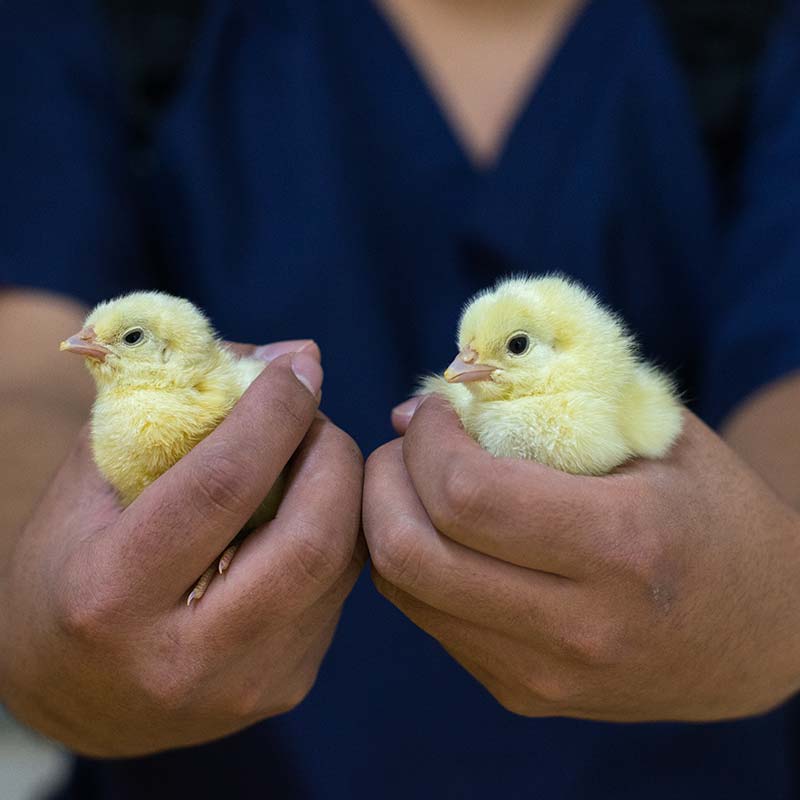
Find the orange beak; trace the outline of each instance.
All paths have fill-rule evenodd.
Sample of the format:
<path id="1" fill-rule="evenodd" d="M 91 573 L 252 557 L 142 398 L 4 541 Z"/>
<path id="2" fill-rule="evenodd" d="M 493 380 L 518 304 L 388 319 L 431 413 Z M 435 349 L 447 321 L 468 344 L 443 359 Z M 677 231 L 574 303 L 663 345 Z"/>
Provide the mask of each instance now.
<path id="1" fill-rule="evenodd" d="M 492 375 L 497 368 L 492 365 L 477 363 L 478 355 L 471 347 L 467 347 L 462 350 L 445 371 L 444 376 L 449 383 L 461 383 L 488 380 L 492 380 Z"/>
<path id="2" fill-rule="evenodd" d="M 98 343 L 96 339 L 96 334 L 92 326 L 87 326 L 78 333 L 61 342 L 59 349 L 62 351 L 70 352 L 97 360 L 102 362 L 111 351 L 106 347 Z"/>

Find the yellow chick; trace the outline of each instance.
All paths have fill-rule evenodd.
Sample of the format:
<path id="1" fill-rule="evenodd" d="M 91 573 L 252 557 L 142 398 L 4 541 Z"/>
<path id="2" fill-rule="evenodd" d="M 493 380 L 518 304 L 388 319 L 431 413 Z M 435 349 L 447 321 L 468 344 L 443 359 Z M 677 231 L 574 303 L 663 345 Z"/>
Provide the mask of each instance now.
<path id="1" fill-rule="evenodd" d="M 215 429 L 266 364 L 254 358 L 238 358 L 224 347 L 204 314 L 187 300 L 156 292 L 137 292 L 99 304 L 88 316 L 81 331 L 60 344 L 60 349 L 83 356 L 98 390 L 91 414 L 91 438 L 94 459 L 102 475 L 117 491 L 124 507 L 131 503 L 141 492 Z M 281 497 L 283 481 L 281 477 L 245 527 L 246 531 L 274 517 Z M 188 603 L 201 598 L 215 571 L 212 565 L 189 595 Z M 232 544 L 221 556 L 218 567 L 221 574 L 230 564 L 237 544 Z"/>
<path id="2" fill-rule="evenodd" d="M 552 276 L 508 279 L 474 297 L 462 312 L 458 335 L 459 354 L 443 375 L 425 378 L 419 393 L 441 393 L 451 402 L 468 433 L 485 449 L 496 456 L 528 458 L 572 474 L 602 475 L 633 457 L 658 458 L 664 456 L 682 431 L 682 409 L 671 379 L 640 359 L 635 342 L 620 319 L 603 307 L 596 297 L 571 280 Z"/>

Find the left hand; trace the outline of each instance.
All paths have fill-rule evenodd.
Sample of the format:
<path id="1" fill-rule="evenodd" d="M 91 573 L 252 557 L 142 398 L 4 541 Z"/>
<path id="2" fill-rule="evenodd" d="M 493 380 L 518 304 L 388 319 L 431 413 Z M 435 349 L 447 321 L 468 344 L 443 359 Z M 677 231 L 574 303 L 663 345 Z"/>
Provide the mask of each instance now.
<path id="1" fill-rule="evenodd" d="M 418 408 L 403 439 L 394 440 L 373 453 L 366 466 L 363 523 L 373 563 L 373 578 L 380 592 L 437 641 L 510 711 L 529 716 L 567 716 L 616 721 L 657 720 L 715 720 L 765 712 L 800 689 L 800 516 L 787 506 L 707 427 L 687 411 L 683 436 L 668 457 L 660 461 L 634 461 L 604 477 L 578 477 L 530 461 L 491 457 L 465 434 L 452 410 L 441 398 L 429 397 Z"/>

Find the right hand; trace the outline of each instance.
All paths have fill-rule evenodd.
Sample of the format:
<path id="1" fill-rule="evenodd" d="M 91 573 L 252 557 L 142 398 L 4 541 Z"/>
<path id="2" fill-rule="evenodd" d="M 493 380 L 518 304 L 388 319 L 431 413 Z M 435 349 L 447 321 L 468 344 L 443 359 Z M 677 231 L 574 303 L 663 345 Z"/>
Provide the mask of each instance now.
<path id="1" fill-rule="evenodd" d="M 353 439 L 318 414 L 316 397 L 296 377 L 293 366 L 318 390 L 323 376 L 317 361 L 306 353 L 282 356 L 271 362 L 217 429 L 123 510 L 94 465 L 86 429 L 30 518 L 0 578 L 0 698 L 20 720 L 80 753 L 106 757 L 131 756 L 209 741 L 295 707 L 310 690 L 332 637 L 343 603 L 363 564 L 366 552 L 358 541 L 363 463 Z M 213 583 L 202 601 L 187 608 L 186 592 L 253 513 L 295 451 L 278 517 L 246 537 L 230 569 Z"/>

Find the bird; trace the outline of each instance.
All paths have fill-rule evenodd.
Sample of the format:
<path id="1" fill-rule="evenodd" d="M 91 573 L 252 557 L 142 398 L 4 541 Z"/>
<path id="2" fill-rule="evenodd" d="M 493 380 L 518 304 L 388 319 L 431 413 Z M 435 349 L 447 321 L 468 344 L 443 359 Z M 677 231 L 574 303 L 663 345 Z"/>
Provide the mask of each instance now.
<path id="1" fill-rule="evenodd" d="M 220 339 L 205 314 L 188 300 L 157 291 L 137 291 L 100 303 L 89 313 L 81 331 L 60 343 L 60 350 L 83 356 L 98 390 L 91 412 L 90 432 L 92 455 L 101 475 L 115 488 L 123 508 L 131 504 L 144 490 L 215 429 L 266 365 L 266 361 L 248 357 L 238 358 Z M 243 528 L 242 534 L 275 517 L 283 490 L 284 478 L 281 474 L 263 502 Z M 216 572 L 213 563 L 188 594 L 187 605 L 200 600 Z M 238 545 L 238 537 L 225 550 L 216 564 L 220 575 L 230 566 Z"/>
<path id="2" fill-rule="evenodd" d="M 683 423 L 682 406 L 675 382 L 664 372 L 642 358 L 635 339 L 619 316 L 606 308 L 596 296 L 574 280 L 556 273 L 539 276 L 518 276 L 502 279 L 467 302 L 458 321 L 457 356 L 443 374 L 423 378 L 416 394 L 437 394 L 449 400 L 467 433 L 493 456 L 529 459 L 568 473 L 593 476 L 604 475 L 633 458 L 662 459 L 679 437 Z"/>

